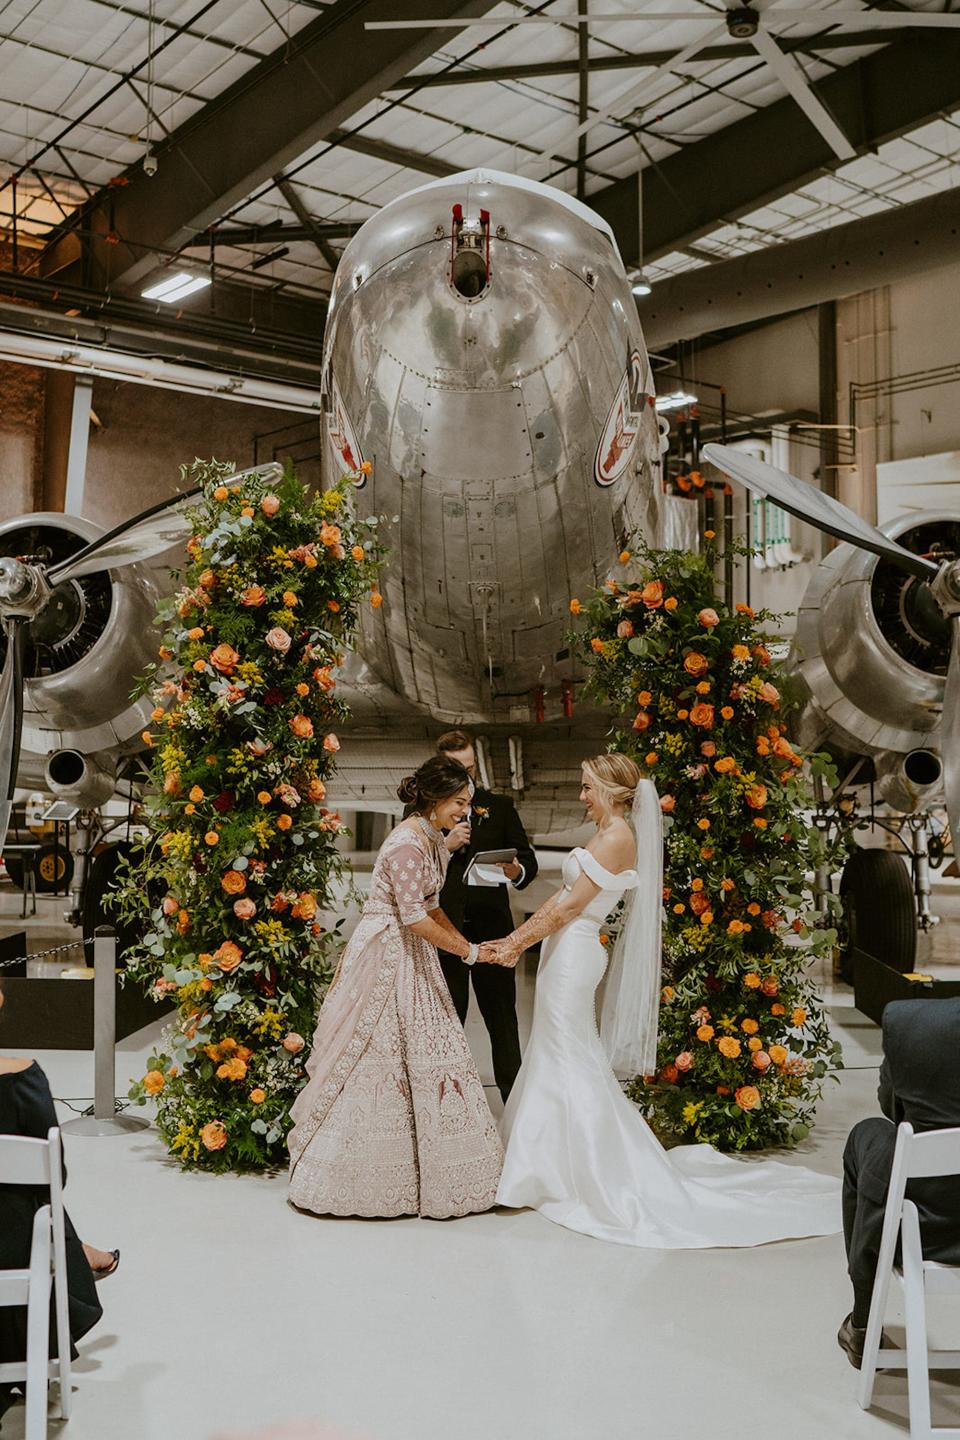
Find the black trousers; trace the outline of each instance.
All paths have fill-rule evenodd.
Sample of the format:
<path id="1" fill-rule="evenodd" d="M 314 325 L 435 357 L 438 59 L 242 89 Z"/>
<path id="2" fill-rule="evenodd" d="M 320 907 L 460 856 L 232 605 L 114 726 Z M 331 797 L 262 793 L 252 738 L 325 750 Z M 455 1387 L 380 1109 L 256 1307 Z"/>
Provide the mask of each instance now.
<path id="1" fill-rule="evenodd" d="M 458 956 L 440 951 L 440 961 L 461 1025 L 465 1022 L 469 1001 L 469 989 L 471 973 L 476 1000 L 490 1037 L 495 1081 L 505 1103 L 521 1065 L 521 1055 L 516 1008 L 516 969 L 487 964 L 466 965 Z"/>
<path id="2" fill-rule="evenodd" d="M 854 1293 L 853 1323 L 862 1329 L 867 1323 L 879 1252 L 888 1187 L 896 1139 L 896 1126 L 884 1117 L 872 1117 L 855 1124 L 848 1138 L 843 1159 L 843 1225 L 848 1267 Z M 926 1258 L 960 1264 L 960 1180 L 956 1177 L 938 1177 L 908 1182 L 907 1195 L 918 1207 L 923 1253 Z"/>

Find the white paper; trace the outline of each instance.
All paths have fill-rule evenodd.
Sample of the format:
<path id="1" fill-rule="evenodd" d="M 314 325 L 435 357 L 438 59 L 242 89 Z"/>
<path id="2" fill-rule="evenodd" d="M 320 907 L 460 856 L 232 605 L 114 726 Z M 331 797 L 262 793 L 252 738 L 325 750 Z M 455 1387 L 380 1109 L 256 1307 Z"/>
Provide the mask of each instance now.
<path id="1" fill-rule="evenodd" d="M 470 869 L 467 879 L 468 886 L 488 887 L 508 884 L 508 879 L 500 867 L 495 865 L 474 864 Z"/>

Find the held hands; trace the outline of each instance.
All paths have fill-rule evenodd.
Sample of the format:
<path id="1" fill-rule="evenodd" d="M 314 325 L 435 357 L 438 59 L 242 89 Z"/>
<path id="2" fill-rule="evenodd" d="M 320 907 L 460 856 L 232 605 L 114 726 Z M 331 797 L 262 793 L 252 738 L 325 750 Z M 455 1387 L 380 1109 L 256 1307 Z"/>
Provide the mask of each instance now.
<path id="1" fill-rule="evenodd" d="M 515 968 L 523 951 L 510 943 L 510 937 L 503 940 L 492 942 L 485 942 L 480 948 L 478 959 L 479 963 L 487 963 L 496 964 L 509 968 Z"/>
<path id="2" fill-rule="evenodd" d="M 450 853 L 454 853 L 468 844 L 471 836 L 471 828 L 468 820 L 463 820 L 453 827 L 445 838 L 445 846 Z"/>

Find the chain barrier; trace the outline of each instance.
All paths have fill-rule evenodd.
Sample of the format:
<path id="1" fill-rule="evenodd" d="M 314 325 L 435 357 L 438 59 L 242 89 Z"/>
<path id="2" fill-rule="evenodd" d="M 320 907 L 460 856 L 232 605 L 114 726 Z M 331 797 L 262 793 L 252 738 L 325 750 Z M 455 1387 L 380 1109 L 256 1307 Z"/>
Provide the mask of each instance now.
<path id="1" fill-rule="evenodd" d="M 60 953 L 87 946 L 93 945 L 94 941 L 93 936 L 85 939 L 72 941 L 38 952 L 27 954 L 4 960 L 0 960 L 0 970 L 29 961 L 36 961 Z"/>

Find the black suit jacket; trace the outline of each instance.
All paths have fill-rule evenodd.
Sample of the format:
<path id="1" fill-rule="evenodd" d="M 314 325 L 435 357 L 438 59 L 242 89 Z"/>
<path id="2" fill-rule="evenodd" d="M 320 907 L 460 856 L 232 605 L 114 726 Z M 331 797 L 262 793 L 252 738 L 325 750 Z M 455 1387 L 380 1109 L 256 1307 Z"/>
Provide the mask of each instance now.
<path id="1" fill-rule="evenodd" d="M 895 1125 L 907 1120 L 918 1131 L 960 1126 L 960 999 L 921 999 L 890 1002 L 884 1009 L 882 1023 L 884 1056 L 880 1071 L 878 1097 L 882 1111 Z M 960 1264 L 960 1177 L 938 1177 L 908 1182 L 907 1195 L 918 1204 L 924 1251 L 928 1257 Z M 883 1157 L 887 1177 L 892 1159 L 896 1133 L 892 1130 L 887 1141 L 888 1154 Z M 881 1204 L 885 1201 L 886 1186 L 877 1198 Z"/>
<path id="2" fill-rule="evenodd" d="M 478 788 L 473 795 L 471 837 L 469 844 L 451 855 L 440 899 L 441 907 L 454 924 L 472 942 L 499 939 L 510 933 L 514 928 L 508 892 L 512 888 L 524 889 L 538 873 L 536 857 L 513 802 L 507 797 Z M 524 868 L 523 881 L 517 886 L 473 887 L 464 884 L 464 874 L 471 858 L 479 852 L 510 847 L 516 848 L 518 861 Z"/>

